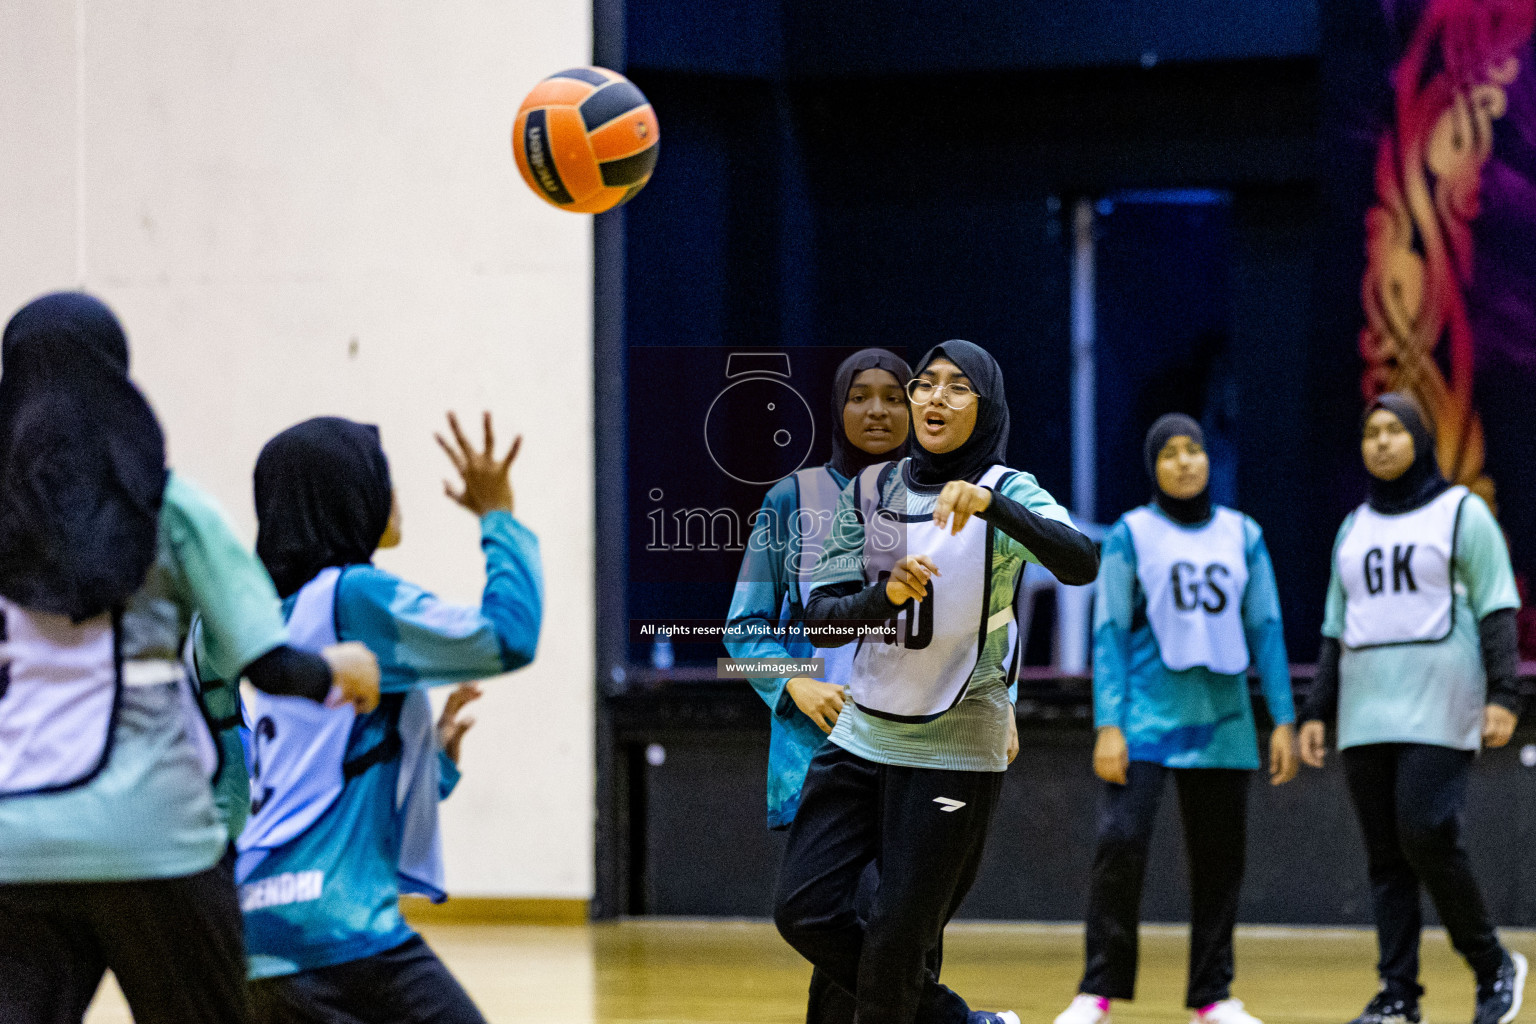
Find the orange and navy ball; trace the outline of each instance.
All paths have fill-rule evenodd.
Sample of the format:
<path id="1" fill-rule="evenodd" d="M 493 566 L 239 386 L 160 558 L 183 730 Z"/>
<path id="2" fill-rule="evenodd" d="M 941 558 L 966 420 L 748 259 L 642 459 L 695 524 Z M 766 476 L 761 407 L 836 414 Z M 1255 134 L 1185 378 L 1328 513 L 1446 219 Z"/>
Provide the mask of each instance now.
<path id="1" fill-rule="evenodd" d="M 659 125 L 653 108 L 640 90 L 621 74 L 595 66 L 565 70 L 540 82 L 524 100 L 512 130 L 512 147 L 521 177 L 536 194 L 558 208 L 577 213 L 600 213 L 628 201 L 645 186 L 658 162 Z"/>

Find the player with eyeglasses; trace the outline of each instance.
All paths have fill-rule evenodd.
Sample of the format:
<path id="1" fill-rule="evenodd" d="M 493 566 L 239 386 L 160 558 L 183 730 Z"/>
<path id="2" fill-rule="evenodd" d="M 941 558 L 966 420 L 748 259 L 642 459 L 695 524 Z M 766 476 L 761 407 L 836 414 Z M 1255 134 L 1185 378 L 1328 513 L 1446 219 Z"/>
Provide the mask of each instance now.
<path id="1" fill-rule="evenodd" d="M 1094 544 L 1071 525 L 1068 513 L 1028 475 L 1005 466 L 1009 420 L 1001 370 L 989 353 L 968 341 L 948 341 L 928 352 L 907 387 L 916 442 L 909 457 L 860 472 L 842 493 L 832 529 L 815 572 L 805 620 L 812 626 L 885 620 L 891 629 L 860 641 L 849 677 L 850 696 L 827 741 L 812 760 L 789 836 L 774 915 L 781 935 L 824 974 L 854 996 L 861 1022 L 922 1021 L 940 1024 L 1018 1024 L 1016 1014 L 971 1011 L 964 999 L 940 983 L 927 958 L 974 879 L 1005 769 L 1016 744 L 1009 684 L 1019 645 L 1011 608 L 1025 561 L 1036 561 L 1070 584 L 1088 583 L 1098 569 Z M 880 866 L 870 913 L 861 917 L 855 905 L 860 876 L 871 861 Z"/>
<path id="2" fill-rule="evenodd" d="M 906 389 L 909 398 L 914 406 L 924 406 L 936 399 L 952 410 L 961 411 L 970 406 L 976 399 L 977 393 L 964 381 L 952 381 L 944 383 L 936 383 L 930 380 L 919 377 L 908 382 Z"/>

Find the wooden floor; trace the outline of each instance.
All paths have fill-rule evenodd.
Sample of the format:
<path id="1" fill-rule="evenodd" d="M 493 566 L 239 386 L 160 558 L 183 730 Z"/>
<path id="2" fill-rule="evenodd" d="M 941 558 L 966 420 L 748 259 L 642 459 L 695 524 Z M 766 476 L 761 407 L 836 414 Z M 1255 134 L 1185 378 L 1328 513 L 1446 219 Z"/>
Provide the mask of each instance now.
<path id="1" fill-rule="evenodd" d="M 434 926 L 422 930 L 494 1024 L 705 1024 L 788 1024 L 802 1020 L 808 967 L 766 923 L 667 920 L 566 927 Z M 1362 931 L 1258 928 L 1239 931 L 1237 997 L 1268 1024 L 1344 1024 L 1374 993 L 1374 937 Z M 1015 1009 L 1025 1024 L 1048 1024 L 1071 998 L 1081 969 L 1081 929 L 1057 926 L 957 924 L 947 934 L 944 979 L 978 1009 Z M 1183 929 L 1157 925 L 1143 930 L 1140 989 L 1135 1003 L 1115 1004 L 1116 1024 L 1184 1024 L 1183 989 L 1187 947 Z M 1425 1018 L 1434 1024 L 1471 1020 L 1472 976 L 1438 932 L 1427 932 L 1424 945 Z M 131 1020 L 110 977 L 87 1018 L 88 1024 L 117 1024 Z M 1505 932 L 1506 942 L 1536 959 L 1536 932 Z M 1536 1004 L 1525 1017 L 1536 1021 Z"/>

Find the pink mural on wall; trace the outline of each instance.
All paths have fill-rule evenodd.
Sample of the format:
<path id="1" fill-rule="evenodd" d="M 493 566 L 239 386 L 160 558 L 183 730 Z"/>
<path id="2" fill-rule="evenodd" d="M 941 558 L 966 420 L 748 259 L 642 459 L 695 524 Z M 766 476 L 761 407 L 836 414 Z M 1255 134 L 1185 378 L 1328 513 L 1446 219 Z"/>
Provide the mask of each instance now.
<path id="1" fill-rule="evenodd" d="M 1484 472 L 1484 437 L 1473 394 L 1474 334 L 1466 300 L 1474 269 L 1473 225 L 1482 206 L 1482 175 L 1493 149 L 1493 125 L 1508 109 L 1508 90 L 1522 72 L 1518 55 L 1536 27 L 1536 0 L 1429 0 L 1393 76 L 1394 122 L 1379 142 L 1375 169 L 1376 205 L 1365 215 L 1367 266 L 1361 289 L 1367 322 L 1358 341 L 1366 366 L 1361 386 L 1367 401 L 1388 389 L 1413 392 L 1438 422 L 1437 457 L 1448 478 L 1471 487 L 1493 503 L 1493 483 Z"/>

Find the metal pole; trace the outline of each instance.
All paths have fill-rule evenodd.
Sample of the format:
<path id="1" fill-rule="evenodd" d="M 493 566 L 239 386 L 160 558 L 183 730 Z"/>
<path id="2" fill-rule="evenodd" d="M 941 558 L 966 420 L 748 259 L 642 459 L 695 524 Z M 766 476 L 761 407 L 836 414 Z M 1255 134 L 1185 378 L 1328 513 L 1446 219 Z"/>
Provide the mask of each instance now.
<path id="1" fill-rule="evenodd" d="M 1096 357 L 1094 204 L 1086 196 L 1075 203 L 1073 215 L 1072 301 L 1071 306 L 1072 357 L 1072 513 L 1080 527 L 1095 523 L 1097 511 L 1096 478 Z M 1088 664 L 1091 588 L 1058 586 L 1055 654 L 1058 670 L 1072 675 L 1086 672 Z"/>
<path id="2" fill-rule="evenodd" d="M 1091 199 L 1081 198 L 1075 203 L 1071 319 L 1072 345 L 1072 499 L 1074 516 L 1089 524 L 1096 520 L 1096 465 L 1095 272 L 1094 209 Z"/>

